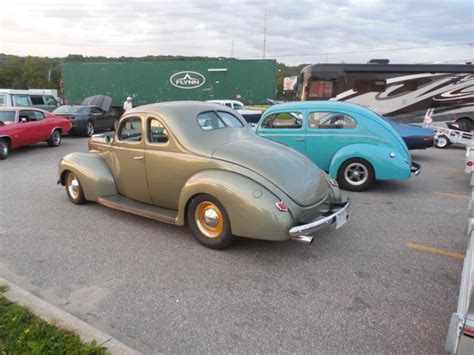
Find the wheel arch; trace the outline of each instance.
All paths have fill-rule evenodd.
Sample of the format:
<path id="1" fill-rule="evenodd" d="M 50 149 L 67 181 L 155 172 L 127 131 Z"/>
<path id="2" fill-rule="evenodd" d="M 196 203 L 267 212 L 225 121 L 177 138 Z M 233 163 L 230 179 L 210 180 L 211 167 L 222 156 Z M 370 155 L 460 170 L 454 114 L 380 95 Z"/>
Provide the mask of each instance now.
<path id="1" fill-rule="evenodd" d="M 176 224 L 185 225 L 187 208 L 194 197 L 201 194 L 207 194 L 218 200 L 225 209 L 230 221 L 232 234 L 238 236 L 268 240 L 285 240 L 289 239 L 288 231 L 294 223 L 290 213 L 277 211 L 276 204 L 279 200 L 275 195 L 263 186 L 247 177 L 230 171 L 214 170 L 206 170 L 196 174 L 187 181 L 180 194 Z"/>
<path id="2" fill-rule="evenodd" d="M 95 154 L 89 153 L 71 153 L 63 157 L 59 164 L 59 181 L 64 187 L 66 173 L 69 171 L 73 172 L 79 180 L 84 192 L 85 199 L 91 201 L 96 201 L 97 198 L 101 196 L 109 196 L 117 194 L 116 184 L 112 174 L 106 162 Z"/>
<path id="3" fill-rule="evenodd" d="M 10 150 L 12 147 L 12 140 L 10 136 L 4 135 L 5 136 L 0 136 L 0 139 L 2 139 L 6 140 Z"/>
<path id="4" fill-rule="evenodd" d="M 390 146 L 371 144 L 353 144 L 344 147 L 337 152 L 333 157 L 330 164 L 329 172 L 330 178 L 336 178 L 341 165 L 346 161 L 353 158 L 363 159 L 370 163 L 374 172 L 374 178 L 377 180 L 408 179 L 411 175 L 411 157 L 405 158 L 405 154 L 394 147 Z M 390 157 L 390 153 L 395 153 L 394 158 Z M 403 160 L 405 159 L 409 162 Z"/>

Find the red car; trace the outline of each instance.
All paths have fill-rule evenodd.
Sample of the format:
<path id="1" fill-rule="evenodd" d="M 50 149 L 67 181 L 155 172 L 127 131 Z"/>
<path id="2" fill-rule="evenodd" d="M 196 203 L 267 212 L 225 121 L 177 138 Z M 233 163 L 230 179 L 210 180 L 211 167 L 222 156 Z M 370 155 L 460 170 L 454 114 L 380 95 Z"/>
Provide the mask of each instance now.
<path id="1" fill-rule="evenodd" d="M 53 147 L 60 146 L 62 135 L 67 134 L 71 128 L 71 123 L 66 119 L 54 115 L 46 111 L 40 109 L 29 107 L 5 107 L 0 109 L 0 159 L 6 159 L 11 149 L 43 141 L 47 142 L 49 146 Z"/>

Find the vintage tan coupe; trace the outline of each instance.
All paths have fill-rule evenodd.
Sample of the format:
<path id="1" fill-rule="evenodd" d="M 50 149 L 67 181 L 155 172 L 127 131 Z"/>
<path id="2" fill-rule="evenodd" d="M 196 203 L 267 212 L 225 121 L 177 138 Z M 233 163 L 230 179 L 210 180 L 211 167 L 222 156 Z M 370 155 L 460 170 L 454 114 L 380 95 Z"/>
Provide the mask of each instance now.
<path id="1" fill-rule="evenodd" d="M 256 135 L 237 112 L 220 105 L 199 102 L 185 101 L 147 105 L 135 108 L 121 118 L 115 135 L 95 135 L 89 141 L 89 153 L 72 153 L 63 157 L 59 164 L 59 183 L 65 186 L 68 197 L 75 204 L 93 201 L 108 207 L 181 226 L 187 224 L 198 241 L 209 248 L 222 249 L 228 247 L 235 236 L 274 241 L 293 240 L 309 244 L 313 239 L 312 234 L 321 227 L 335 223 L 336 229 L 346 223 L 350 201 L 342 201 L 337 182 L 331 179 L 305 156 L 279 143 L 272 142 Z"/>

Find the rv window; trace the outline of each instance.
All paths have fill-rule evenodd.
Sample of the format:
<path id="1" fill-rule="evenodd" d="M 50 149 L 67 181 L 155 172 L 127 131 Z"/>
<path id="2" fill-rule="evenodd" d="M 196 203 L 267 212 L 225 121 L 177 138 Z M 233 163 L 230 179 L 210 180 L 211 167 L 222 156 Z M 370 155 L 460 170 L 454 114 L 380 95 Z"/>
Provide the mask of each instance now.
<path id="1" fill-rule="evenodd" d="M 298 129 L 302 127 L 302 121 L 303 117 L 302 113 L 298 112 L 281 112 L 270 115 L 263 124 L 263 128 L 284 129 Z"/>
<path id="2" fill-rule="evenodd" d="M 328 99 L 332 97 L 333 97 L 333 82 L 328 80 L 323 80 L 313 79 L 310 84 L 308 96 L 311 98 L 324 99 Z"/>
<path id="3" fill-rule="evenodd" d="M 42 96 L 30 96 L 31 101 L 33 105 L 44 105 L 44 101 Z"/>
<path id="4" fill-rule="evenodd" d="M 4 95 L 0 95 L 0 106 L 6 106 L 6 96 Z"/>
<path id="5" fill-rule="evenodd" d="M 309 114 L 308 124 L 310 129 L 344 129 L 355 128 L 357 124 L 355 120 L 350 116 L 345 114 L 333 112 L 313 112 Z"/>
<path id="6" fill-rule="evenodd" d="M 355 80 L 354 83 L 354 91 L 361 93 L 368 92 L 383 92 L 386 88 L 386 81 L 383 79 L 377 80 L 379 79 L 375 79 L 371 80 Z"/>

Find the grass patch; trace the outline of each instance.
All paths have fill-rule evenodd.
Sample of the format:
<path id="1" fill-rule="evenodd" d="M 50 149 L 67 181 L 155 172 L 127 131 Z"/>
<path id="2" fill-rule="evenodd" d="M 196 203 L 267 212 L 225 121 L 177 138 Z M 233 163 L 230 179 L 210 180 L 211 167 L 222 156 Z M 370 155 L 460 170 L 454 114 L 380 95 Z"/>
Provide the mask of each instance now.
<path id="1" fill-rule="evenodd" d="M 0 354 L 38 354 L 42 353 L 55 354 L 107 354 L 105 348 L 97 346 L 96 342 L 84 343 L 80 340 L 79 336 L 69 331 L 59 328 L 53 324 L 42 319 L 36 316 L 26 308 L 18 305 L 6 299 L 2 293 L 6 292 L 6 287 L 0 285 Z"/>

